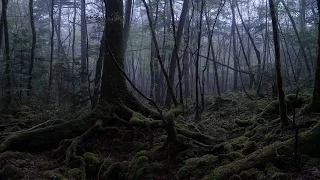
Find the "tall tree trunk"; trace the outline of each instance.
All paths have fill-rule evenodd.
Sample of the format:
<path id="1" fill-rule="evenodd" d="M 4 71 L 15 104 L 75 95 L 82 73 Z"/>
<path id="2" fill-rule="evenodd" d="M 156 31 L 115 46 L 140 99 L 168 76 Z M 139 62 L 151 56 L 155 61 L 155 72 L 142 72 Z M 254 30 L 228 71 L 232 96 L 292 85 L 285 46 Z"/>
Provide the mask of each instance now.
<path id="1" fill-rule="evenodd" d="M 150 11 L 147 4 L 145 0 L 143 0 L 144 5 L 146 9 L 149 23 L 149 26 L 151 30 L 152 38 L 153 42 L 154 42 L 157 55 L 158 63 L 159 61 L 161 69 L 166 81 L 169 91 L 170 94 L 172 99 L 175 106 L 178 106 L 179 104 L 174 94 L 173 87 L 171 83 L 170 82 L 169 77 L 165 69 L 165 67 L 161 57 L 159 48 L 156 37 L 155 32 L 152 25 L 152 21 L 150 13 Z"/>
<path id="2" fill-rule="evenodd" d="M 199 21 L 199 27 L 197 43 L 197 55 L 195 65 L 195 75 L 196 97 L 195 114 L 195 121 L 200 121 L 201 119 L 200 109 L 199 104 L 199 69 L 199 65 L 200 53 L 201 45 L 202 27 L 202 22 L 204 6 L 204 0 L 202 0 L 198 2 L 200 3 L 201 2 L 200 14 Z"/>
<path id="3" fill-rule="evenodd" d="M 315 76 L 314 87 L 313 93 L 312 106 L 314 107 L 313 110 L 314 111 L 318 111 L 319 113 L 320 97 L 320 27 L 318 24 L 318 45 L 317 64 Z M 317 0 L 318 12 L 319 24 L 320 22 L 320 0 Z"/>
<path id="4" fill-rule="evenodd" d="M 253 38 L 247 26 L 246 26 L 242 17 L 242 15 L 239 8 L 237 1 L 235 1 L 235 4 L 237 8 L 241 21 L 246 32 L 254 49 L 257 59 L 258 63 L 257 78 L 261 77 L 260 76 L 261 61 L 261 57 L 260 52 L 258 49 L 258 48 L 255 43 Z M 258 90 L 260 90 L 260 89 L 257 90 L 257 93 L 259 96 L 260 92 Z"/>
<path id="5" fill-rule="evenodd" d="M 71 68 L 72 80 L 71 79 L 72 83 L 72 92 L 75 93 L 75 80 L 74 76 L 75 62 L 76 64 L 75 59 L 75 45 L 76 29 L 76 22 L 77 10 L 76 1 L 78 0 L 74 0 L 73 5 L 73 12 L 74 10 L 73 19 L 72 26 L 73 30 L 72 35 L 72 64 Z"/>
<path id="6" fill-rule="evenodd" d="M 98 102 L 99 98 L 99 94 L 101 82 L 101 78 L 102 70 L 105 54 L 105 45 L 106 27 L 104 27 L 104 29 L 100 45 L 100 47 L 98 59 L 96 65 L 95 75 L 94 84 L 94 91 L 93 95 L 92 108 L 95 107 Z"/>
<path id="7" fill-rule="evenodd" d="M 131 22 L 132 6 L 133 0 L 126 0 L 125 8 L 124 25 L 124 31 L 123 29 L 124 37 L 124 51 L 126 51 L 129 37 L 130 28 Z"/>
<path id="8" fill-rule="evenodd" d="M 86 64 L 87 58 L 87 47 L 86 28 L 87 30 L 86 21 L 86 12 L 85 0 L 81 0 L 81 73 L 80 77 L 81 81 L 80 89 L 82 98 L 85 99 L 86 99 L 87 95 L 88 95 L 86 85 L 87 87 L 87 62 Z"/>
<path id="9" fill-rule="evenodd" d="M 53 16 L 54 10 L 54 0 L 51 0 L 50 16 L 51 24 L 51 29 L 50 46 L 50 60 L 49 75 L 49 79 L 48 94 L 48 98 L 46 99 L 50 100 L 51 96 L 52 82 L 53 60 L 54 41 L 54 20 Z"/>
<path id="10" fill-rule="evenodd" d="M 36 39 L 36 33 L 34 20 L 33 11 L 33 0 L 30 0 L 29 3 L 30 22 L 31 26 L 32 34 L 32 41 L 31 52 L 30 63 L 28 77 L 28 91 L 27 95 L 30 96 L 32 89 L 32 87 L 33 72 L 34 64 L 35 53 Z"/>
<path id="11" fill-rule="evenodd" d="M 307 52 L 306 54 L 305 48 L 299 34 L 297 29 L 296 24 L 291 14 L 290 10 L 283 0 L 280 0 L 284 7 L 288 15 L 292 25 L 297 38 L 298 42 L 300 46 L 301 53 L 302 53 L 306 68 L 307 68 L 308 77 L 310 80 L 311 76 L 311 69 L 309 63 L 309 61 L 307 57 Z"/>
<path id="12" fill-rule="evenodd" d="M 276 11 L 273 0 L 269 0 L 270 12 L 272 21 L 273 33 L 274 43 L 275 59 L 275 63 L 277 83 L 278 93 L 279 109 L 281 122 L 283 126 L 285 126 L 289 124 L 287 116 L 284 92 L 282 88 L 281 66 L 280 57 L 280 49 L 278 28 L 278 24 L 276 15 Z"/>
<path id="13" fill-rule="evenodd" d="M 171 55 L 171 59 L 169 67 L 169 79 L 172 86 L 174 87 L 175 82 L 174 84 L 175 71 L 177 66 L 179 62 L 178 54 L 182 38 L 185 22 L 189 7 L 189 0 L 184 0 L 182 10 L 180 16 L 180 18 L 177 32 L 175 32 L 174 16 L 173 7 L 172 8 L 173 5 L 172 0 L 170 0 L 171 10 L 172 23 L 174 38 L 174 48 Z M 165 101 L 166 106 L 170 106 L 170 105 L 172 101 L 171 96 L 169 92 L 169 87 L 167 90 L 166 101 L 166 103 Z M 180 92 L 180 102 L 181 104 L 182 96 L 181 98 L 182 92 Z M 181 80 L 181 68 L 180 71 L 179 79 Z M 180 87 L 182 87 L 182 84 L 180 84 Z"/>
<path id="14" fill-rule="evenodd" d="M 235 10 L 235 0 L 232 0 L 231 4 L 232 16 L 232 24 L 231 31 L 232 39 L 233 53 L 234 65 L 234 69 L 238 70 L 238 64 L 236 59 L 237 53 L 237 49 L 236 51 L 237 46 L 236 41 L 236 35 L 235 31 L 236 29 Z M 233 90 L 236 91 L 238 87 L 238 72 L 236 71 L 234 71 L 233 84 Z"/>
<path id="15" fill-rule="evenodd" d="M 108 0 L 107 3 L 106 27 L 105 25 L 106 31 L 104 45 L 105 58 L 104 58 L 102 79 L 101 84 L 101 88 L 100 99 L 106 101 L 110 103 L 118 104 L 125 103 L 126 98 L 128 98 L 129 91 L 127 87 L 125 78 L 117 66 L 117 63 L 121 69 L 124 69 L 124 57 L 123 20 L 123 1 L 118 1 Z"/>
<path id="16" fill-rule="evenodd" d="M 3 10 L 2 14 L 3 22 L 4 38 L 5 52 L 4 56 L 5 62 L 5 75 L 6 83 L 5 87 L 6 93 L 4 108 L 3 108 L 5 111 L 8 110 L 10 104 L 11 104 L 12 98 L 11 85 L 12 81 L 11 72 L 11 62 L 9 40 L 8 24 L 7 17 L 7 12 L 8 0 L 2 0 L 2 10 Z"/>

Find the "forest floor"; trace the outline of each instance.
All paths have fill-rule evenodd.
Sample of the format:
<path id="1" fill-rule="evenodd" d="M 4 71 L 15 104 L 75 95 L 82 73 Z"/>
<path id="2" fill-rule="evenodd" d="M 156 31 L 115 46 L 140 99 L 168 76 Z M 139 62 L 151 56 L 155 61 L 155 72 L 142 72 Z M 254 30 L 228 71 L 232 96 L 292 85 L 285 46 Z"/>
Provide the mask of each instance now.
<path id="1" fill-rule="evenodd" d="M 208 145 L 193 141 L 185 137 L 178 136 L 179 140 L 193 145 L 186 149 L 179 152 L 173 157 L 160 153 L 155 153 L 154 149 L 160 146 L 166 139 L 165 131 L 161 129 L 153 129 L 153 148 L 150 148 L 150 132 L 146 128 L 118 126 L 107 130 L 94 133 L 78 145 L 78 155 L 82 157 L 85 163 L 85 169 L 78 168 L 79 161 L 73 160 L 69 164 L 64 163 L 64 156 L 57 155 L 55 149 L 50 149 L 43 152 L 35 152 L 29 153 L 25 152 L 7 151 L 0 154 L 0 179 L 81 179 L 85 170 L 86 179 L 155 179 L 163 180 L 168 179 L 190 179 L 194 180 L 201 179 L 293 179 L 320 179 L 320 159 L 299 153 L 296 160 L 292 153 L 286 153 L 282 147 L 274 149 L 274 156 L 269 159 L 255 158 L 256 155 L 262 154 L 269 146 L 294 138 L 295 134 L 293 126 L 281 127 L 278 115 L 277 102 L 267 98 L 249 100 L 242 92 L 237 94 L 226 94 L 221 98 L 216 98 L 209 96 L 205 98 L 205 108 L 200 123 L 194 123 L 193 106 L 186 107 L 186 113 L 176 119 L 176 126 L 182 129 L 210 136 L 214 139 L 214 144 Z M 38 107 L 19 106 L 12 115 L 1 115 L 0 122 L 0 142 L 3 142 L 8 135 L 22 131 L 29 131 L 65 122 L 79 115 L 66 110 L 52 109 L 45 110 Z M 318 122 L 320 114 L 308 114 L 294 118 L 300 134 L 313 128 Z M 290 119 L 293 120 L 293 103 L 296 107 L 298 115 L 299 109 L 310 102 L 310 95 L 299 95 L 297 99 L 294 94 L 286 96 Z M 258 160 L 264 163 L 251 162 L 251 159 Z M 305 147 L 298 147 L 298 152 Z"/>

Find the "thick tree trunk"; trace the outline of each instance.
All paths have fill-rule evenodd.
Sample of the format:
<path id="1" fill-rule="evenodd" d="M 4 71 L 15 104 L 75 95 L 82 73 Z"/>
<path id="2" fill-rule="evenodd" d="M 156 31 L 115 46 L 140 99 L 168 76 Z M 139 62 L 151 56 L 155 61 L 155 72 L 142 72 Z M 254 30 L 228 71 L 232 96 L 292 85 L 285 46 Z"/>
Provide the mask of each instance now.
<path id="1" fill-rule="evenodd" d="M 113 27 L 111 28 L 107 28 L 106 32 L 106 36 L 104 48 L 105 55 L 103 67 L 103 71 L 101 87 L 100 99 L 108 102 L 116 104 L 123 103 L 127 97 L 129 92 L 127 87 L 125 78 L 124 77 L 114 61 L 115 59 L 121 68 L 124 69 L 124 58 L 123 19 L 123 1 L 108 1 L 107 9 L 106 22 L 106 27 Z"/>
<path id="2" fill-rule="evenodd" d="M 285 100 L 285 96 L 282 87 L 281 67 L 280 56 L 280 48 L 278 34 L 279 36 L 278 29 L 278 25 L 275 8 L 273 0 L 269 0 L 270 12 L 272 20 L 273 34 L 274 39 L 275 59 L 275 67 L 276 69 L 278 94 L 279 106 L 280 117 L 282 125 L 284 126 L 289 124 L 287 116 Z"/>

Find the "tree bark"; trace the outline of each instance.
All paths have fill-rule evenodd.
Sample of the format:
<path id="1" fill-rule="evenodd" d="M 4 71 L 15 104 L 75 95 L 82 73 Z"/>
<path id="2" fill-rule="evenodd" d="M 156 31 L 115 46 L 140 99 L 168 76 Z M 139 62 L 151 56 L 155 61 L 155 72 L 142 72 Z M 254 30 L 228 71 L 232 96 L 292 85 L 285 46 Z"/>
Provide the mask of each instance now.
<path id="1" fill-rule="evenodd" d="M 32 41 L 31 52 L 30 63 L 28 77 L 28 91 L 27 95 L 29 96 L 31 95 L 32 87 L 33 72 L 34 64 L 35 53 L 36 39 L 36 33 L 34 20 L 33 11 L 33 0 L 30 0 L 29 3 L 30 22 L 31 26 L 32 34 Z"/>
<path id="2" fill-rule="evenodd" d="M 7 17 L 7 12 L 8 0 L 2 0 L 2 10 L 3 10 L 2 14 L 3 22 L 4 38 L 5 42 L 4 41 L 5 52 L 4 56 L 5 62 L 5 72 L 6 86 L 5 84 L 6 94 L 4 108 L 5 111 L 8 110 L 9 105 L 11 104 L 12 98 L 11 86 L 12 82 L 11 71 L 11 62 L 9 40 L 8 24 Z"/>
<path id="3" fill-rule="evenodd" d="M 273 0 L 269 0 L 270 12 L 272 21 L 273 33 L 274 42 L 275 58 L 275 63 L 277 83 L 278 93 L 279 107 L 280 117 L 282 125 L 283 126 L 285 126 L 289 124 L 287 116 L 284 92 L 282 88 L 281 66 L 280 57 L 280 47 L 279 40 L 278 25 L 275 8 Z"/>
<path id="4" fill-rule="evenodd" d="M 172 17 L 173 31 L 175 41 L 174 44 L 174 48 L 172 52 L 171 57 L 169 68 L 169 79 L 172 86 L 174 87 L 175 82 L 174 84 L 175 71 L 177 66 L 179 62 L 178 58 L 178 54 L 182 38 L 185 22 L 189 7 L 189 0 L 184 0 L 182 10 L 180 16 L 180 18 L 177 32 L 175 34 L 174 15 L 173 10 L 172 10 L 171 15 Z M 169 87 L 167 90 L 166 101 L 165 103 L 167 107 L 169 107 L 172 101 L 171 96 L 169 92 Z M 172 4 L 172 0 L 170 0 L 171 8 L 171 9 L 173 9 Z M 182 84 L 179 85 L 182 86 Z M 179 98 L 182 99 L 181 97 Z M 181 95 L 181 91 L 180 94 Z"/>
<path id="5" fill-rule="evenodd" d="M 317 64 L 315 76 L 314 87 L 313 93 L 312 106 L 314 107 L 313 110 L 314 111 L 316 111 L 317 108 L 319 112 L 320 98 L 320 27 L 318 24 L 318 49 L 317 60 Z M 317 0 L 318 11 L 319 19 L 319 24 L 320 22 L 320 0 Z"/>

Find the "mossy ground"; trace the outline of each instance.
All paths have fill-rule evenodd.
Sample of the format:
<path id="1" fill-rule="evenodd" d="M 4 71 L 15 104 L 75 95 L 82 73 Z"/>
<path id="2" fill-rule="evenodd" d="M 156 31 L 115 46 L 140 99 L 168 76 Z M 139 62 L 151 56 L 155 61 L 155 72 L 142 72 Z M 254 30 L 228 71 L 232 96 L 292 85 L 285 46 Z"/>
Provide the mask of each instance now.
<path id="1" fill-rule="evenodd" d="M 174 154 L 159 150 L 167 138 L 166 131 L 162 128 L 164 124 L 158 119 L 156 120 L 136 112 L 126 121 L 130 123 L 117 122 L 113 115 L 104 113 L 103 108 L 93 111 L 85 116 L 69 118 L 71 115 L 66 114 L 67 120 L 63 120 L 63 116 L 41 127 L 51 127 L 53 133 L 38 137 L 39 127 L 34 134 L 28 131 L 26 135 L 33 137 L 35 141 L 20 146 L 15 143 L 11 145 L 5 135 L 0 138 L 3 151 L 0 155 L 0 179 L 89 179 L 203 179 L 274 179 L 319 178 L 320 162 L 319 157 L 320 143 L 315 143 L 320 135 L 319 115 L 305 115 L 297 117 L 297 125 L 304 125 L 299 129 L 300 139 L 299 145 L 305 147 L 300 149 L 299 159 L 300 171 L 294 166 L 292 153 L 294 131 L 290 128 L 281 128 L 277 113 L 277 103 L 269 99 L 257 99 L 249 100 L 243 93 L 225 95 L 222 99 L 206 97 L 206 107 L 199 123 L 194 123 L 193 118 L 192 107 L 184 108 L 184 114 L 179 115 L 183 109 L 179 107 L 170 112 L 170 116 L 175 118 L 175 125 L 177 129 L 177 137 L 179 141 L 187 145 Z M 2 133 L 12 133 L 11 139 L 19 138 L 13 132 L 25 130 L 47 120 L 39 111 L 27 106 L 21 106 L 18 113 L 11 115 L 2 115 L 1 121 L 9 120 L 17 124 L 0 129 Z M 76 136 L 82 136 L 75 145 L 76 153 L 65 164 L 66 152 Z M 301 108 L 310 101 L 310 96 L 304 94 L 298 101 L 297 108 Z M 292 110 L 293 95 L 287 95 L 286 100 Z M 75 124 L 68 119 L 86 119 Z M 56 141 L 46 141 L 46 137 L 56 136 Z M 55 134 L 56 127 L 60 127 L 61 133 Z M 41 141 L 43 147 L 37 147 L 37 141 Z M 124 114 L 119 118 L 126 118 L 128 114 Z M 5 144 L 10 144 L 10 149 L 6 147 Z M 152 136 L 149 134 L 152 127 Z M 293 115 L 289 112 L 289 118 Z M 152 146 L 149 145 L 152 138 Z M 96 121 L 91 121 L 94 117 Z M 13 152 L 18 150 L 23 152 Z"/>

